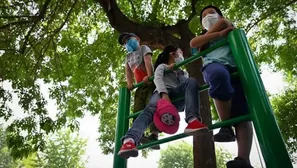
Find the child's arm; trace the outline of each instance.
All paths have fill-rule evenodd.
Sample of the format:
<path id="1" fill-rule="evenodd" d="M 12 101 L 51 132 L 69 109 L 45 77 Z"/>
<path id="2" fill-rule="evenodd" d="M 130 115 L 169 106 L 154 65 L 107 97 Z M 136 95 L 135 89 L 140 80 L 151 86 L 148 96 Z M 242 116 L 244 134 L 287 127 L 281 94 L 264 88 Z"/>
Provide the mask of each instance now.
<path id="1" fill-rule="evenodd" d="M 163 78 L 164 74 L 164 72 L 167 68 L 168 66 L 165 64 L 161 64 L 156 68 L 155 73 L 154 82 L 156 86 L 156 89 L 161 96 L 163 98 L 169 101 L 170 101 L 168 94 L 168 92 L 165 85 Z"/>
<path id="2" fill-rule="evenodd" d="M 152 54 L 148 53 L 150 54 L 146 54 L 144 57 L 144 59 L 146 70 L 149 78 L 150 77 L 153 75 L 153 70 L 152 66 L 153 68 L 152 61 Z"/>
<path id="3" fill-rule="evenodd" d="M 141 51 L 143 55 L 144 62 L 147 74 L 149 74 L 145 77 L 144 77 L 143 81 L 146 83 L 148 82 L 148 78 L 152 76 L 153 74 L 152 56 L 152 52 L 150 48 L 148 46 L 144 45 L 142 46 L 141 47 Z"/>
<path id="4" fill-rule="evenodd" d="M 190 41 L 190 46 L 193 48 L 197 48 L 202 46 L 210 41 L 215 39 L 219 37 L 225 36 L 231 31 L 235 28 L 232 27 L 228 27 L 218 32 L 208 33 L 207 33 L 203 35 L 197 36 Z"/>
<path id="5" fill-rule="evenodd" d="M 211 29 L 208 30 L 206 34 L 216 32 L 218 32 L 226 28 L 231 27 L 233 26 L 231 22 L 231 21 L 228 20 L 224 18 L 222 18 L 218 20 L 211 28 Z"/>
<path id="6" fill-rule="evenodd" d="M 133 89 L 133 73 L 129 65 L 128 64 L 127 62 L 126 65 L 126 69 L 125 67 L 126 72 L 126 76 L 127 84 L 128 89 L 131 90 Z"/>

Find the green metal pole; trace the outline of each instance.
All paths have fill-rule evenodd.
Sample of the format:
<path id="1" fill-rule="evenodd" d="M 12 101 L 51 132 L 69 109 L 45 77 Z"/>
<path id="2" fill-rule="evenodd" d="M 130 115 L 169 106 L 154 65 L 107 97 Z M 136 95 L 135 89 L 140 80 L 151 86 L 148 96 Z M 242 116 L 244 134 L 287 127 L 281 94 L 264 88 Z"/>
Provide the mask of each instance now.
<path id="1" fill-rule="evenodd" d="M 122 144 L 121 141 L 121 137 L 124 136 L 128 129 L 129 124 L 129 120 L 127 118 L 128 114 L 129 116 L 130 106 L 130 92 L 126 87 L 122 87 L 119 92 L 119 102 L 117 118 L 116 131 L 115 136 L 115 140 L 114 157 L 113 168 L 126 168 L 127 166 L 127 160 L 120 157 L 117 154 L 120 149 Z"/>
<path id="2" fill-rule="evenodd" d="M 289 156 L 276 121 L 267 95 L 264 86 L 257 68 L 252 55 L 252 52 L 249 46 L 247 39 L 243 30 L 237 29 L 229 33 L 228 39 L 231 47 L 232 52 L 234 56 L 247 98 L 248 103 L 251 113 L 256 132 L 263 155 L 267 168 L 291 168 L 293 167 Z"/>
<path id="3" fill-rule="evenodd" d="M 229 126 L 235 124 L 251 120 L 250 114 L 248 114 L 243 116 L 237 117 L 232 119 L 219 122 L 218 122 L 214 124 L 209 126 L 209 130 L 214 130 L 212 129 L 220 128 L 225 126 Z M 161 144 L 172 141 L 180 139 L 186 137 L 191 136 L 183 133 L 180 134 L 179 134 L 165 138 L 161 139 L 157 141 L 150 142 L 143 145 L 141 145 L 136 148 L 140 149 L 138 150 L 143 149 L 160 144 Z"/>

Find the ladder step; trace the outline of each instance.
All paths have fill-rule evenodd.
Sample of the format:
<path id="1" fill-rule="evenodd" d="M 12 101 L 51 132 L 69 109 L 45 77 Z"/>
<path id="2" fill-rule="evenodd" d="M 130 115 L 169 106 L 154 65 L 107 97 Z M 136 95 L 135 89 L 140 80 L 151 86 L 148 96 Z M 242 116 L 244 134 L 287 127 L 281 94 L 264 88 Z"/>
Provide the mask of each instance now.
<path id="1" fill-rule="evenodd" d="M 227 126 L 243 122 L 247 121 L 251 121 L 251 115 L 249 114 L 241 116 L 232 119 L 220 122 L 218 122 L 214 124 L 209 126 L 209 130 L 212 130 L 226 126 Z M 176 140 L 190 136 L 191 135 L 189 135 L 182 133 L 180 134 L 174 135 L 170 137 L 164 138 L 157 141 L 152 142 L 142 145 L 141 145 L 137 147 L 139 150 L 154 146 L 156 145 L 165 143 Z"/>

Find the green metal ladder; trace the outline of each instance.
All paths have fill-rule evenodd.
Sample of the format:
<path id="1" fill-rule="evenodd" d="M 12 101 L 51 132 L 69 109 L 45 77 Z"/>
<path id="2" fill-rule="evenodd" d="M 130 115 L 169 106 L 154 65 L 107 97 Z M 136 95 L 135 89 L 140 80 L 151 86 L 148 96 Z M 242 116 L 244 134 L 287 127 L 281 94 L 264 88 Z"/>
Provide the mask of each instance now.
<path id="1" fill-rule="evenodd" d="M 237 74 L 231 74 L 234 75 L 239 75 L 246 95 L 250 111 L 249 114 L 228 120 L 216 123 L 208 126 L 210 130 L 246 121 L 252 121 L 256 132 L 265 163 L 267 168 L 293 168 L 292 163 L 289 156 L 276 121 L 267 95 L 262 81 L 260 75 L 253 58 L 251 49 L 250 48 L 247 39 L 243 30 L 239 29 L 236 29 L 228 34 L 228 40 L 223 41 L 212 47 L 191 57 L 174 66 L 179 67 L 192 62 L 198 59 L 202 56 L 228 43 L 230 44 L 233 55 L 235 59 L 238 70 Z M 127 160 L 120 157 L 117 154 L 121 147 L 121 137 L 124 136 L 128 129 L 129 125 L 129 119 L 137 116 L 141 111 L 130 115 L 130 91 L 125 87 L 121 87 L 119 93 L 119 101 L 115 139 L 114 157 L 113 168 L 127 168 Z M 161 139 L 157 141 L 138 146 L 138 150 L 161 144 L 189 136 L 183 133 Z M 207 90 L 210 86 L 204 85 L 200 87 L 199 92 Z M 139 83 L 133 86 L 134 88 L 141 87 L 145 84 Z M 149 79 L 152 80 L 153 76 Z"/>

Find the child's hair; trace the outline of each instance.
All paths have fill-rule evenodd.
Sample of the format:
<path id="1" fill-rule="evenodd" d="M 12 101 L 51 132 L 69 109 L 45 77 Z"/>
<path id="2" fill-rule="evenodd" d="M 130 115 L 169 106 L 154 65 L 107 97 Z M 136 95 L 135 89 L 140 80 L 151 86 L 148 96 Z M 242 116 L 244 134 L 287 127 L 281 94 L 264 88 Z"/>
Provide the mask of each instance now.
<path id="1" fill-rule="evenodd" d="M 154 66 L 154 70 L 156 70 L 159 65 L 163 63 L 166 64 L 168 64 L 169 60 L 169 54 L 170 52 L 174 52 L 177 51 L 178 48 L 176 46 L 172 45 L 169 45 L 164 48 L 162 53 L 158 55 L 157 60 L 155 62 Z"/>
<path id="2" fill-rule="evenodd" d="M 201 10 L 200 15 L 200 22 L 202 25 L 202 18 L 203 20 L 202 15 L 203 11 L 209 8 L 211 8 L 215 9 L 215 10 L 219 15 L 223 17 L 223 15 L 220 9 L 215 6 L 211 5 L 209 5 L 205 7 Z"/>
<path id="3" fill-rule="evenodd" d="M 200 15 L 200 22 L 202 25 L 202 18 L 203 20 L 202 15 L 203 11 L 209 8 L 211 8 L 215 9 L 215 10 L 219 15 L 223 17 L 223 15 L 220 9 L 215 6 L 211 5 L 209 5 L 205 7 L 201 10 Z M 199 52 L 200 52 L 208 48 L 209 47 L 209 43 L 207 43 L 205 44 L 199 48 Z M 201 33 L 199 34 L 201 35 L 205 34 L 207 31 L 208 30 L 203 29 Z"/>

